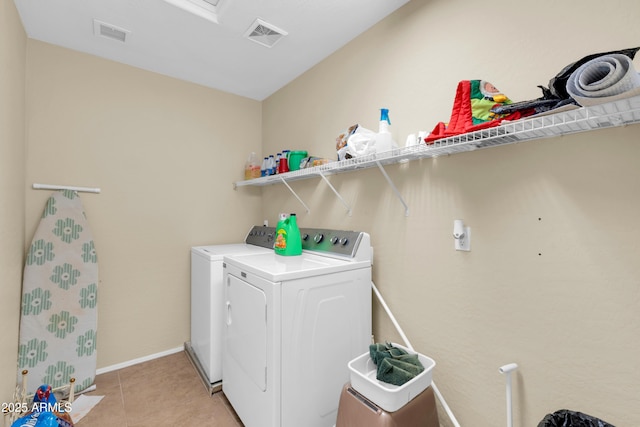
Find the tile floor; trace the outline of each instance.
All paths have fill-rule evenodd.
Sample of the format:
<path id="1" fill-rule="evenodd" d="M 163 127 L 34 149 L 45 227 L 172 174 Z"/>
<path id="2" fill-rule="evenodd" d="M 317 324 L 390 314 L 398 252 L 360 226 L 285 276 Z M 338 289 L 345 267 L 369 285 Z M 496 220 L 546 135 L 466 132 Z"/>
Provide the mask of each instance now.
<path id="1" fill-rule="evenodd" d="M 188 426 L 227 427 L 243 427 L 228 401 L 220 391 L 210 396 L 184 351 L 174 354 L 118 370 L 98 375 L 95 380 L 96 390 L 87 394 L 105 397 L 83 419 L 76 423 L 76 427 L 165 427 Z"/>

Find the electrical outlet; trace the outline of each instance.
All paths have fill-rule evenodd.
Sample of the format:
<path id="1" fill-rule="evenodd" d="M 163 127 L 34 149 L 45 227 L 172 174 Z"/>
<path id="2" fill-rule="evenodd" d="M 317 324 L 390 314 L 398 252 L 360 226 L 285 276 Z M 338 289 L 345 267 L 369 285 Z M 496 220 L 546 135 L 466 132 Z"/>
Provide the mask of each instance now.
<path id="1" fill-rule="evenodd" d="M 470 251 L 471 229 L 471 227 L 465 227 L 464 230 L 464 235 L 463 237 L 458 239 L 454 239 L 455 245 L 455 250 L 460 251 Z"/>

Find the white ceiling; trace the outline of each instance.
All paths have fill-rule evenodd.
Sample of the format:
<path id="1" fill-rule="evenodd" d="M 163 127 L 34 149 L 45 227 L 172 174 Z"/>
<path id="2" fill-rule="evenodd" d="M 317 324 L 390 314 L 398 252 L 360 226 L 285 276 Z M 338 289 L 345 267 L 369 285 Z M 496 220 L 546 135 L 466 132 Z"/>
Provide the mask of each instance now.
<path id="1" fill-rule="evenodd" d="M 194 83 L 257 100 L 262 100 L 284 86 L 410 0 L 221 0 L 219 20 L 217 24 L 180 8 L 163 0 L 14 0 L 28 37 Z M 289 33 L 270 48 L 265 47 L 246 38 L 245 33 L 257 18 Z M 129 32 L 124 43 L 94 33 L 94 19 Z"/>

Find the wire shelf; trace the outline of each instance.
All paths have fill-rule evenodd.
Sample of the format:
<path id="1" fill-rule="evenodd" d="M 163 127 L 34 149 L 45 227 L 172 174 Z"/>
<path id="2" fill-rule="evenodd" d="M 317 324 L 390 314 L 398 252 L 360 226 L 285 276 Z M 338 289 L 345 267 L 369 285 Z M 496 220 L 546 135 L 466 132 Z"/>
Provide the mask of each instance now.
<path id="1" fill-rule="evenodd" d="M 249 180 L 235 182 L 233 186 L 262 186 L 329 175 L 425 158 L 431 158 L 503 145 L 576 133 L 640 123 L 640 96 L 637 96 L 609 103 L 572 109 L 510 122 L 502 122 L 500 126 L 441 139 L 430 145 L 425 144 L 395 149 L 390 151 L 330 163 L 300 170 Z"/>

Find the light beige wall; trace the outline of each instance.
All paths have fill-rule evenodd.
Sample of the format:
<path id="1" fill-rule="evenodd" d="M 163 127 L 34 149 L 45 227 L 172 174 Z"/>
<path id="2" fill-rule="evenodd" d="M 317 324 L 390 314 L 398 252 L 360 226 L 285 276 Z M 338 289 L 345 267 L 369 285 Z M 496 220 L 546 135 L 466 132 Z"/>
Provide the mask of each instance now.
<path id="1" fill-rule="evenodd" d="M 9 0 L 0 0 L 0 275 L 0 402 L 9 402 L 14 390 L 17 360 L 18 324 L 20 309 L 20 295 L 23 260 L 24 230 L 24 169 L 25 85 L 25 61 L 26 37 L 13 2 Z"/>
<path id="2" fill-rule="evenodd" d="M 37 183 L 100 187 L 100 195 L 83 193 L 81 197 L 94 234 L 99 261 L 99 312 L 98 367 L 108 366 L 181 346 L 189 339 L 190 311 L 190 246 L 240 241 L 250 226 L 260 220 L 260 191 L 237 192 L 231 182 L 242 179 L 244 162 L 250 150 L 260 152 L 261 136 L 261 106 L 258 102 L 191 84 L 29 39 L 27 61 L 27 185 Z M 50 191 L 26 190 L 26 232 L 28 245 Z"/>
<path id="3" fill-rule="evenodd" d="M 378 170 L 372 169 L 333 176 L 329 179 L 354 210 L 351 216 L 323 182 L 317 179 L 290 183 L 312 211 L 308 214 L 283 185 L 263 188 L 263 213 L 274 222 L 279 212 L 299 212 L 299 224 L 369 231 L 374 247 L 374 279 L 414 346 L 437 361 L 434 378 L 461 425 L 480 427 L 506 424 L 505 381 L 497 367 L 513 361 L 521 365 L 514 377 L 515 426 L 535 426 L 546 414 L 562 408 L 587 412 L 620 426 L 640 425 L 640 371 L 635 366 L 640 357 L 638 308 L 640 304 L 638 251 L 640 202 L 637 189 L 640 127 L 632 126 L 525 143 L 388 167 L 388 172 L 410 207 L 409 217 Z M 590 53 L 632 47 L 640 41 L 640 4 L 632 0 L 603 3 L 593 0 L 480 3 L 460 0 L 414 0 L 265 101 L 263 107 L 263 152 L 276 152 L 283 148 L 304 149 L 315 155 L 333 157 L 335 136 L 354 122 L 377 130 L 378 108 L 389 107 L 394 137 L 403 145 L 408 133 L 431 129 L 439 121 L 448 121 L 458 80 L 487 79 L 517 102 L 542 96 L 538 88 L 568 64 Z M 472 229 L 472 252 L 455 252 L 452 232 L 454 219 L 463 219 Z M 399 339 L 379 306 L 375 306 L 374 329 L 378 341 Z M 450 425 L 446 416 L 440 413 L 444 425 Z"/>

